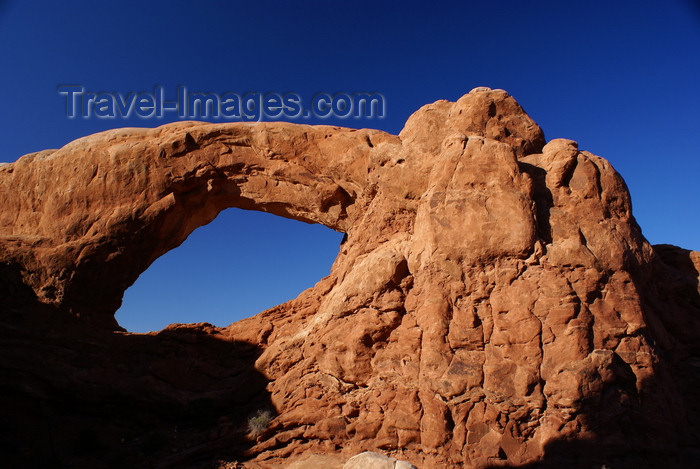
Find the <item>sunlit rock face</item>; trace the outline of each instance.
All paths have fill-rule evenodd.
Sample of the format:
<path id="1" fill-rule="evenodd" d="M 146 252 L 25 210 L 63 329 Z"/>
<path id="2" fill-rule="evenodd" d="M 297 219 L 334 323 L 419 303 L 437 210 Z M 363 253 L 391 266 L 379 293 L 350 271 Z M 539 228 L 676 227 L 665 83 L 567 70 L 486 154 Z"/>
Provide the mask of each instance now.
<path id="1" fill-rule="evenodd" d="M 206 124 L 186 121 L 153 129 L 117 129 L 82 138 L 60 149 L 35 153 L 0 168 L 0 280 L 4 335 L 23 331 L 14 347 L 30 348 L 48 335 L 73 350 L 60 363 L 73 374 L 41 389 L 27 388 L 14 373 L 8 378 L 15 401 L 27 406 L 42 393 L 68 392 L 99 380 L 90 420 L 99 428 L 109 417 L 100 413 L 100 392 L 122 400 L 125 407 L 174 397 L 185 408 L 205 393 L 218 411 L 222 399 L 233 400 L 239 412 L 254 401 L 249 392 L 228 392 L 235 387 L 259 390 L 257 405 L 268 405 L 277 414 L 266 433 L 241 451 L 251 466 L 288 461 L 301 454 L 380 450 L 423 467 L 478 467 L 533 464 L 638 467 L 660 461 L 667 467 L 693 460 L 698 443 L 696 386 L 700 383 L 700 297 L 697 289 L 700 254 L 669 246 L 650 247 L 633 218 L 626 184 L 607 161 L 580 149 L 572 140 L 545 141 L 542 130 L 505 91 L 479 87 L 455 102 L 439 101 L 417 110 L 397 137 L 380 131 L 277 123 Z M 188 351 L 245 344 L 247 352 L 208 365 L 223 384 L 208 381 L 204 390 L 170 378 L 167 388 L 143 378 L 153 372 L 142 366 L 114 370 L 86 365 L 80 354 L 152 358 L 158 348 L 135 340 L 127 352 L 114 317 L 125 291 L 156 258 L 181 244 L 191 232 L 231 206 L 324 225 L 347 234 L 329 276 L 292 301 L 221 329 L 201 325 L 179 326 L 144 338 L 179 337 L 168 343 L 177 359 L 180 339 Z M 238 433 L 228 418 L 208 423 L 205 456 L 215 458 Z M 39 353 L 13 354 L 11 368 L 32 376 L 39 360 L 51 365 L 52 355 L 42 348 Z M 168 434 L 169 456 L 185 452 Z M 88 335 L 101 344 L 97 353 L 88 340 L 71 340 Z M 48 398 L 57 410 L 66 402 L 52 394 Z M 216 362 L 217 353 L 202 352 L 208 362 Z M 37 425 L 49 418 L 39 411 Z M 232 380 L 240 370 L 248 379 Z M 160 366 L 178 368 L 178 360 Z"/>

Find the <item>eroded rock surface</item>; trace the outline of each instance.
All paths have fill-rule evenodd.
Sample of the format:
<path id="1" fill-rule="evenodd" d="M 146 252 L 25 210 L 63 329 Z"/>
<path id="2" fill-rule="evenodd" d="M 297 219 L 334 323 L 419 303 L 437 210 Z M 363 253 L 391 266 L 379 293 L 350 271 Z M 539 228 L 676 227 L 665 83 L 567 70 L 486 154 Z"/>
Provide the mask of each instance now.
<path id="1" fill-rule="evenodd" d="M 382 451 L 424 467 L 479 467 L 536 464 L 609 467 L 680 466 L 697 457 L 700 344 L 699 254 L 670 246 L 650 247 L 635 222 L 626 185 L 606 160 L 579 149 L 574 141 L 559 139 L 546 143 L 542 131 L 506 91 L 477 88 L 454 103 L 440 100 L 413 113 L 398 137 L 380 131 L 275 123 L 204 124 L 186 121 L 153 129 L 118 129 L 82 138 L 58 150 L 41 152 L 0 167 L 0 301 L 4 336 L 24 337 L 10 342 L 2 365 L 13 407 L 33 406 L 33 424 L 45 423 L 62 406 L 79 404 L 63 395 L 94 387 L 92 414 L 85 417 L 87 428 L 97 428 L 110 418 L 98 412 L 103 399 L 121 400 L 129 415 L 168 393 L 185 410 L 204 395 L 220 414 L 268 404 L 278 414 L 265 434 L 242 452 L 250 465 L 272 466 L 304 453 Z M 329 276 L 294 300 L 222 329 L 194 325 L 197 347 L 226 346 L 230 362 L 210 364 L 230 392 L 232 376 L 262 376 L 258 399 L 224 393 L 209 381 L 199 392 L 137 366 L 120 371 L 86 365 L 82 357 L 110 355 L 116 368 L 123 357 L 149 356 L 164 333 L 142 336 L 149 343 L 125 349 L 113 317 L 123 293 L 150 264 L 228 206 L 259 210 L 306 222 L 319 223 L 347 234 Z M 168 436 L 157 452 L 216 457 L 237 434 L 226 421 L 207 424 L 208 443 L 187 444 Z M 49 335 L 69 352 L 60 358 L 66 377 L 59 380 L 50 350 L 33 351 Z M 37 379 L 39 360 L 49 369 L 46 380 Z M 221 409 L 222 398 L 239 406 Z"/>

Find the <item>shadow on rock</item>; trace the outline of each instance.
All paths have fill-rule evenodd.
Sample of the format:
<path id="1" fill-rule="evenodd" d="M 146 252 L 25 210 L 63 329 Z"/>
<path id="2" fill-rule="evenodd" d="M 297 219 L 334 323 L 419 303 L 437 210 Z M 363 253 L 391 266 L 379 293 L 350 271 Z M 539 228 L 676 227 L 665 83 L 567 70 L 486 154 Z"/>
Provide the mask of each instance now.
<path id="1" fill-rule="evenodd" d="M 615 353 L 612 368 L 615 378 L 598 393 L 581 404 L 582 420 L 591 431 L 593 438 L 555 439 L 545 444 L 542 459 L 536 463 L 521 465 L 508 464 L 506 460 L 494 462 L 490 467 L 517 467 L 522 469 L 551 468 L 629 469 L 662 467 L 669 468 L 695 467 L 700 459 L 700 391 L 700 345 L 695 338 L 700 336 L 700 293 L 698 286 L 700 259 L 696 253 L 669 245 L 656 245 L 651 267 L 635 272 L 635 284 L 642 298 L 641 306 L 648 326 L 637 332 L 654 350 L 658 357 L 650 377 L 637 383 L 632 369 L 617 353 L 624 353 L 618 349 Z"/>
<path id="2" fill-rule="evenodd" d="M 10 298 L 6 293 L 18 285 L 3 277 L 0 303 L 0 467 L 213 467 L 217 459 L 230 461 L 242 458 L 253 443 L 248 434 L 247 421 L 256 411 L 271 409 L 265 379 L 253 366 L 261 351 L 256 345 L 229 339 L 209 324 L 172 325 L 158 333 L 132 334 L 95 329 L 45 305 L 17 300 L 30 293 L 14 289 Z"/>

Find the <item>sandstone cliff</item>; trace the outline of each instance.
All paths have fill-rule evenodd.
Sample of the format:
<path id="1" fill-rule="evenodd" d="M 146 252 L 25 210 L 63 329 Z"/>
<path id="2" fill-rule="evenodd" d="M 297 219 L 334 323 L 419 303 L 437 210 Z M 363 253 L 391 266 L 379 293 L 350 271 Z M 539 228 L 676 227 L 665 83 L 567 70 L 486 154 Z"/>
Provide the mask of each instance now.
<path id="1" fill-rule="evenodd" d="M 273 123 L 206 124 L 186 121 L 151 129 L 121 129 L 104 132 L 0 166 L 0 340 L 4 426 L 0 434 L 2 457 L 13 464 L 51 462 L 88 465 L 96 461 L 175 467 L 234 457 L 266 468 L 306 453 L 382 451 L 426 468 L 510 466 L 637 467 L 681 467 L 699 456 L 696 388 L 700 381 L 700 254 L 669 246 L 650 247 L 634 220 L 625 183 L 608 162 L 561 138 L 546 143 L 541 129 L 505 91 L 477 88 L 454 103 L 439 100 L 414 112 L 398 136 L 374 130 Z M 191 232 L 230 207 L 264 211 L 347 233 L 330 275 L 292 301 L 220 330 L 205 324 L 172 326 L 157 334 L 138 335 L 121 332 L 113 317 L 124 292 L 156 258 L 181 244 Z M 268 430 L 253 443 L 244 438 L 245 417 L 260 407 L 276 413 Z"/>

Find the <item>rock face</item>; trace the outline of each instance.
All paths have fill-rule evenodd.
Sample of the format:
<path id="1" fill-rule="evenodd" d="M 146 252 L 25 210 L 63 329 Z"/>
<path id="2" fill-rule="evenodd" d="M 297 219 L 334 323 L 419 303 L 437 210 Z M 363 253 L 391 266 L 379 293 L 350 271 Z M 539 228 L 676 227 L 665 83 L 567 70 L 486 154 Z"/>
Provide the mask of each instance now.
<path id="1" fill-rule="evenodd" d="M 46 429 L 29 444 L 20 436 L 2 438 L 26 459 L 42 454 L 65 461 L 90 461 L 90 456 L 62 449 L 57 433 L 68 439 L 77 427 L 104 430 L 103 449 L 138 459 L 136 437 L 126 440 L 126 450 L 113 447 L 116 436 L 151 421 L 163 443 L 148 454 L 167 454 L 172 463 L 225 454 L 241 436 L 232 421 L 257 407 L 270 406 L 277 415 L 264 435 L 236 452 L 252 466 L 290 460 L 303 453 L 383 451 L 422 467 L 479 467 L 535 464 L 610 467 L 681 466 L 699 457 L 697 386 L 700 382 L 700 254 L 669 246 L 650 247 L 633 218 L 626 184 L 606 160 L 579 149 L 574 141 L 559 139 L 546 143 L 542 131 L 506 91 L 477 88 L 454 103 L 440 100 L 413 113 L 398 137 L 380 131 L 275 123 L 210 124 L 183 122 L 155 128 L 105 131 L 0 167 L 0 302 L 3 333 L 4 415 L 16 416 L 30 436 L 32 424 Z M 220 330 L 204 325 L 174 326 L 158 334 L 138 335 L 119 332 L 113 316 L 125 291 L 152 262 L 229 206 L 264 211 L 306 222 L 319 223 L 347 234 L 329 276 L 294 300 Z M 204 398 L 208 402 L 206 422 L 177 420 Z M 186 363 L 190 380 L 173 377 Z M 178 441 L 171 433 L 178 424 L 187 431 Z M 108 409 L 124 416 L 115 424 Z"/>

